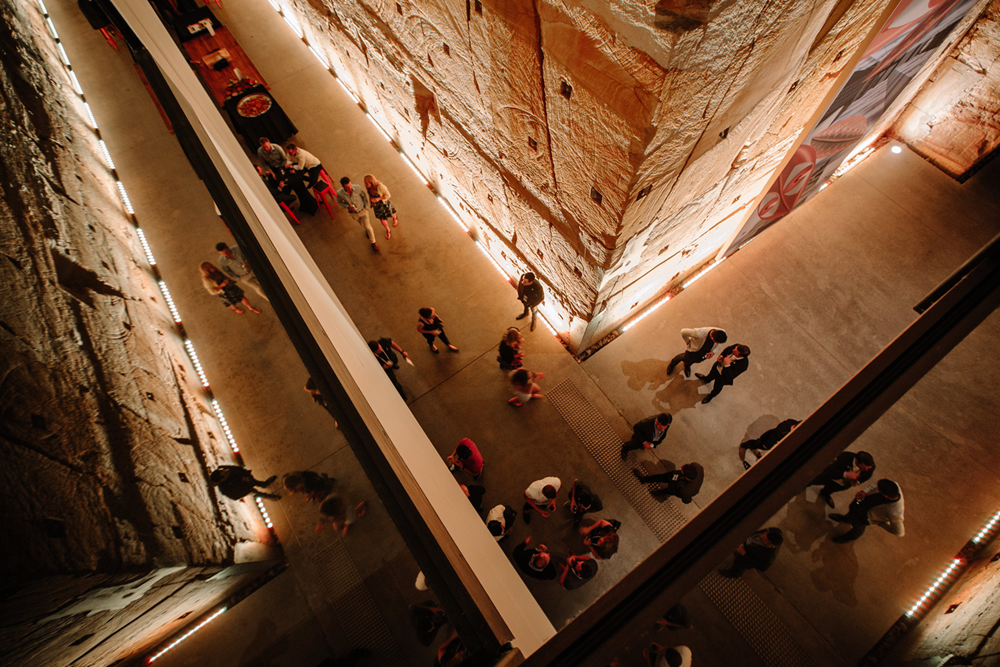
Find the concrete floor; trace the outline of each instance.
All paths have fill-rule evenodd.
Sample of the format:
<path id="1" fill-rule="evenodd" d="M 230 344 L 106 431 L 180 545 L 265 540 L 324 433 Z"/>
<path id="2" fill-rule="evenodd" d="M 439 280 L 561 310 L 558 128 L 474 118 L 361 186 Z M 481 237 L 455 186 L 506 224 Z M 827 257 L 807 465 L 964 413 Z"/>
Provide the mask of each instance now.
<path id="1" fill-rule="evenodd" d="M 542 390 L 569 377 L 622 437 L 632 422 L 664 409 L 676 419 L 659 456 L 677 463 L 699 460 L 709 473 L 696 505 L 706 504 L 741 472 L 735 446 L 785 417 L 806 415 L 914 318 L 910 307 L 998 230 L 997 169 L 985 170 L 963 187 L 907 151 L 898 156 L 882 150 L 587 362 L 578 365 L 543 327 L 527 334 L 527 367 L 547 373 Z M 517 503 L 524 486 L 543 474 L 585 479 L 604 497 L 608 515 L 624 521 L 622 550 L 587 587 L 569 593 L 534 581 L 528 585 L 558 629 L 658 545 L 656 539 L 551 405 L 542 399 L 516 412 L 505 405 L 506 383 L 494 360 L 496 343 L 520 309 L 509 286 L 264 0 L 231 0 L 215 11 L 245 48 L 300 131 L 295 141 L 321 158 L 333 177 L 374 173 L 390 187 L 402 223 L 374 256 L 357 226 L 344 215 L 320 213 L 296 228 L 364 336 L 391 336 L 412 354 L 416 367 L 399 371 L 414 413 L 444 456 L 466 435 L 478 443 L 487 461 L 485 504 Z M 215 259 L 214 243 L 230 238 L 174 139 L 168 134 L 125 53 L 112 51 L 85 23 L 70 0 L 51 0 L 48 5 L 167 282 L 250 467 L 263 476 L 302 468 L 326 472 L 373 507 L 343 543 L 409 663 L 430 663 L 432 652 L 414 642 L 405 608 L 426 598 L 411 587 L 417 569 L 338 430 L 301 389 L 306 374 L 268 306 L 261 315 L 234 315 L 202 290 L 196 265 Z M 907 535 L 900 540 L 875 529 L 852 546 L 833 545 L 813 491 L 798 497 L 773 521 L 789 535 L 778 564 L 766 577 L 747 574 L 748 585 L 778 614 L 821 665 L 857 661 L 993 508 L 990 493 L 997 474 L 986 435 L 1000 432 L 996 359 L 984 353 L 1000 333 L 995 315 L 864 436 L 858 445 L 874 453 L 881 473 L 899 479 L 907 498 Z M 180 649 L 170 659 L 192 665 L 208 654 L 219 664 L 313 664 L 324 655 L 341 655 L 349 649 L 333 596 L 323 587 L 325 556 L 337 541 L 329 531 L 315 534 L 316 507 L 292 498 L 268 505 L 292 568 L 239 605 L 186 653 Z M 666 361 L 681 348 L 679 327 L 719 324 L 752 349 L 751 370 L 710 405 L 699 405 L 698 384 L 665 375 Z M 689 643 L 701 664 L 764 664 L 700 590 L 686 598 L 698 629 L 660 637 L 660 642 Z M 435 305 L 460 353 L 432 355 L 415 329 L 417 308 Z M 563 519 L 534 520 L 530 533 L 560 553 L 581 547 Z M 961 479 L 984 480 L 956 498 L 953 489 Z M 637 660 L 643 636 L 623 654 L 627 665 Z M 529 534 L 520 521 L 505 551 Z"/>

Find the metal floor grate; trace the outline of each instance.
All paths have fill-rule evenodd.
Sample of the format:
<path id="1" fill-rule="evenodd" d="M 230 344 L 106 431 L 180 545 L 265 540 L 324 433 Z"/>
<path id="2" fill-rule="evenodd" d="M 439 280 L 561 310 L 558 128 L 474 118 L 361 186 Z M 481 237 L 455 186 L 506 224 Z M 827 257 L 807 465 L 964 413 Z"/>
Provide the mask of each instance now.
<path id="1" fill-rule="evenodd" d="M 622 441 L 605 419 L 584 396 L 572 380 L 567 379 L 547 391 L 545 395 L 558 411 L 632 506 L 659 539 L 665 541 L 682 527 L 687 521 L 674 504 L 675 500 L 671 498 L 661 501 L 651 496 L 649 487 L 641 485 L 631 472 L 632 467 L 640 467 L 635 462 L 635 454 L 630 454 L 629 459 L 623 463 L 620 458 Z"/>
<path id="2" fill-rule="evenodd" d="M 401 667 L 406 664 L 398 646 L 357 569 L 345 547 L 342 538 L 317 553 L 313 560 L 337 621 L 343 629 L 352 648 L 369 649 L 372 653 L 372 660 L 367 663 L 381 667 Z"/>
<path id="3" fill-rule="evenodd" d="M 797 642 L 789 629 L 753 591 L 742 579 L 728 579 L 714 572 L 700 582 L 700 587 L 754 650 L 769 667 L 814 667 L 816 663 L 801 645 Z"/>

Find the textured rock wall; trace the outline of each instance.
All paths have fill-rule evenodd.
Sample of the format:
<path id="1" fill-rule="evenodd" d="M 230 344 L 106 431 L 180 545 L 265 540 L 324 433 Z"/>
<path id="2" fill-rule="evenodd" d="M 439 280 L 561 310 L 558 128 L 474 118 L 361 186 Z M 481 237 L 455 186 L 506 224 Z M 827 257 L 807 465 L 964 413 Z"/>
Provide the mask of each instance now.
<path id="1" fill-rule="evenodd" d="M 643 303 L 711 257 L 734 230 L 744 209 L 765 186 L 790 146 L 887 4 L 846 0 L 744 2 L 624 0 L 388 1 L 282 0 L 297 16 L 312 44 L 318 45 L 370 110 L 482 237 L 495 258 L 513 274 L 530 267 L 549 285 L 549 311 L 574 348 L 586 345 L 629 317 L 634 304 Z"/>
<path id="2" fill-rule="evenodd" d="M 0 501 L 3 507 L 1 575 L 20 578 L 54 572 L 109 571 L 177 564 L 214 564 L 232 561 L 236 541 L 258 539 L 247 515 L 217 501 L 206 480 L 206 466 L 215 464 L 216 441 L 206 409 L 185 377 L 192 375 L 130 223 L 92 131 L 84 124 L 80 99 L 74 92 L 33 3 L 0 0 L 0 135 L 0 188 L 0 405 Z"/>
<path id="3" fill-rule="evenodd" d="M 964 38 L 960 41 L 904 110 L 889 132 L 952 176 L 961 176 L 974 167 L 1000 145 L 1000 0 L 992 0 Z"/>

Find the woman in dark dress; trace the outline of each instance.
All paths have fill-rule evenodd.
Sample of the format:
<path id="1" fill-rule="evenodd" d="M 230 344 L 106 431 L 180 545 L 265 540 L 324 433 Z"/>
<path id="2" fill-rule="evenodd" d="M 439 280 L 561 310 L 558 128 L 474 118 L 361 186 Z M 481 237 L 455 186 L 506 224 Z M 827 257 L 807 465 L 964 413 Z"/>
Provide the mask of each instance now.
<path id="1" fill-rule="evenodd" d="M 386 231 L 386 240 L 392 236 L 388 222 L 388 218 L 392 218 L 394 228 L 399 225 L 397 213 L 390 200 L 390 194 L 386 186 L 373 176 L 369 174 L 364 177 L 364 183 L 368 193 L 374 215 L 379 219 Z"/>
<path id="2" fill-rule="evenodd" d="M 501 340 L 499 347 L 498 361 L 502 370 L 507 371 L 511 371 L 521 368 L 523 364 L 522 361 L 524 354 L 521 348 L 524 340 L 517 327 L 510 327 Z"/>
<path id="3" fill-rule="evenodd" d="M 418 332 L 424 336 L 432 352 L 438 353 L 439 351 L 435 343 L 435 338 L 440 338 L 443 343 L 447 346 L 449 350 L 456 352 L 460 350 L 455 345 L 451 344 L 443 328 L 443 322 L 437 314 L 434 308 L 422 308 L 418 310 L 419 318 L 417 328 Z"/>
<path id="4" fill-rule="evenodd" d="M 218 296 L 232 310 L 238 314 L 246 312 L 236 304 L 243 303 L 254 313 L 260 314 L 261 310 L 256 308 L 249 302 L 241 288 L 226 276 L 210 262 L 203 262 L 200 267 L 203 285 L 209 293 Z"/>

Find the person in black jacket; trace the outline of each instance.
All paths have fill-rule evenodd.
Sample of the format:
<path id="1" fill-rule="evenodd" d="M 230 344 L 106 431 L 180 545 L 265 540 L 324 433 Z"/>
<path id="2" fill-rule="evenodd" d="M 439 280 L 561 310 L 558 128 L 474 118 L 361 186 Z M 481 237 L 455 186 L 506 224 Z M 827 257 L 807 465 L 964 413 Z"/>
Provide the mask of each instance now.
<path id="1" fill-rule="evenodd" d="M 819 494 L 831 508 L 836 507 L 831 494 L 864 483 L 871 479 L 874 473 L 875 465 L 873 458 L 869 453 L 862 451 L 856 453 L 848 452 L 843 452 L 815 478 L 810 482 L 809 486 L 818 485 L 824 485 Z"/>
<path id="2" fill-rule="evenodd" d="M 684 464 L 679 470 L 645 476 L 638 468 L 633 468 L 633 473 L 641 483 L 662 483 L 667 486 L 663 489 L 652 493 L 657 496 L 674 496 L 680 498 L 684 504 L 689 504 L 699 492 L 704 480 L 704 471 L 702 466 L 697 463 Z"/>
<path id="3" fill-rule="evenodd" d="M 761 451 L 768 451 L 789 434 L 800 422 L 793 419 L 787 419 L 774 428 L 767 431 L 758 438 L 747 441 L 739 445 L 738 454 L 741 461 L 745 469 L 749 470 L 751 466 L 745 459 L 748 450 L 753 452 L 757 460 L 762 458 Z"/>
<path id="4" fill-rule="evenodd" d="M 540 580 L 548 580 L 557 578 L 557 571 L 545 544 L 539 544 L 536 548 L 528 549 L 531 540 L 530 536 L 513 549 L 513 558 L 519 569 L 528 576 Z"/>
<path id="5" fill-rule="evenodd" d="M 621 454 L 622 461 L 626 460 L 629 451 L 641 449 L 652 450 L 663 441 L 672 421 L 672 416 L 668 413 L 662 413 L 659 415 L 642 420 L 634 425 L 632 439 L 622 445 Z"/>
<path id="6" fill-rule="evenodd" d="M 517 288 L 517 292 L 518 300 L 524 304 L 524 312 L 515 318 L 519 320 L 527 317 L 530 309 L 532 317 L 530 326 L 530 330 L 534 332 L 536 325 L 537 313 L 539 305 L 544 301 L 544 291 L 542 285 L 537 281 L 534 273 L 529 272 L 522 275 L 519 280 Z"/>
<path id="7" fill-rule="evenodd" d="M 256 487 L 269 487 L 275 480 L 277 476 L 272 476 L 263 481 L 256 480 L 251 471 L 241 466 L 231 465 L 221 465 L 211 473 L 210 480 L 213 485 L 217 486 L 222 494 L 233 500 L 239 500 L 250 493 L 271 499 L 280 499 L 280 495 L 258 491 Z"/>
<path id="8" fill-rule="evenodd" d="M 278 180 L 274 174 L 270 169 L 264 170 L 261 166 L 256 167 L 257 172 L 264 182 L 269 192 L 276 202 L 291 205 L 296 201 L 296 197 L 285 190 L 283 190 L 284 182 Z"/>
<path id="9" fill-rule="evenodd" d="M 588 485 L 583 483 L 578 480 L 574 480 L 569 492 L 569 500 L 563 505 L 569 508 L 573 518 L 572 528 L 579 528 L 583 518 L 588 513 L 595 513 L 603 510 L 603 505 L 602 501 L 598 495 L 592 492 Z"/>
<path id="10" fill-rule="evenodd" d="M 696 372 L 696 376 L 706 384 L 714 381 L 713 389 L 701 402 L 707 404 L 722 391 L 724 386 L 732 385 L 736 377 L 746 371 L 749 365 L 748 358 L 751 350 L 747 345 L 733 344 L 724 349 L 708 376 Z"/>
<path id="11" fill-rule="evenodd" d="M 386 336 L 377 340 L 368 341 L 368 345 L 371 350 L 401 397 L 405 400 L 407 397 L 404 390 L 395 375 L 395 370 L 399 369 L 399 365 L 398 358 L 394 351 L 400 352 L 404 358 L 409 359 L 409 355 L 396 343 L 391 339 Z"/>
<path id="12" fill-rule="evenodd" d="M 728 569 L 718 571 L 722 576 L 730 578 L 740 577 L 748 569 L 755 569 L 761 572 L 766 571 L 774 563 L 783 540 L 783 533 L 779 528 L 773 527 L 756 532 L 739 547 L 734 554 L 733 565 Z"/>

